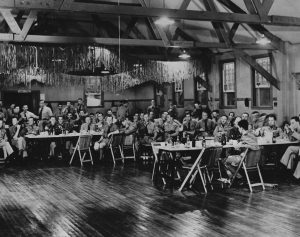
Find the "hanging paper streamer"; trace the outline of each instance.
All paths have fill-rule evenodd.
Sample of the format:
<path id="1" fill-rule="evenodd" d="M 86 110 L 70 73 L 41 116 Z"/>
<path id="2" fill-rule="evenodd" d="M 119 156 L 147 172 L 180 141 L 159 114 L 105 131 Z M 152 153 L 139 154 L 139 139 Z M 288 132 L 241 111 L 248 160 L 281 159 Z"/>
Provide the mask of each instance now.
<path id="1" fill-rule="evenodd" d="M 117 49 L 113 47 L 83 46 L 84 45 L 60 47 L 31 46 L 4 44 L 0 44 L 0 85 L 3 87 L 21 86 L 30 88 L 34 82 L 49 86 L 69 86 L 84 85 L 86 80 L 91 78 L 100 85 L 103 91 L 110 91 L 114 92 L 126 89 L 148 81 L 154 81 L 160 84 L 167 82 L 172 82 L 185 80 L 194 78 L 204 72 L 201 61 L 200 60 L 171 62 L 147 60 L 140 60 L 137 62 L 136 58 L 131 58 L 123 56 L 120 61 L 117 53 Z M 113 74 L 106 76 L 100 76 L 96 75 L 97 69 L 105 67 Z"/>

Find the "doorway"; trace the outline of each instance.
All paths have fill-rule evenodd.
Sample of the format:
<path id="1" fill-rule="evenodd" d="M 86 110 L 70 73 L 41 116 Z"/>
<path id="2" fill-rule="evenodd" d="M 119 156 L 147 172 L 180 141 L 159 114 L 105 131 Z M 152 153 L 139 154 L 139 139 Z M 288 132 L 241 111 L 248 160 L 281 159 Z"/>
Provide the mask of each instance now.
<path id="1" fill-rule="evenodd" d="M 15 104 L 21 107 L 20 108 L 22 111 L 22 106 L 26 104 L 29 108 L 29 111 L 36 113 L 38 112 L 40 96 L 40 91 L 23 90 L 20 90 L 16 91 L 2 91 L 2 98 L 4 106 L 8 108 L 11 104 Z"/>

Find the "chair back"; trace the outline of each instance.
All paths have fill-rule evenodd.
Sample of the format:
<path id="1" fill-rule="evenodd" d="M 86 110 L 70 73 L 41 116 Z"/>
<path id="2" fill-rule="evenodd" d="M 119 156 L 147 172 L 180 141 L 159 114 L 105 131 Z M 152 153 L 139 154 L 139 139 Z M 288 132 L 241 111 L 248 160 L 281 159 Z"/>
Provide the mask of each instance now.
<path id="1" fill-rule="evenodd" d="M 200 165 L 201 167 L 206 166 L 208 168 L 213 168 L 216 163 L 216 162 L 221 155 L 222 151 L 222 147 L 210 147 L 206 148 L 202 156 L 202 159 Z"/>
<path id="2" fill-rule="evenodd" d="M 134 134 L 129 134 L 131 135 L 125 135 L 124 138 L 123 142 L 124 146 L 131 146 L 133 145 L 135 141 L 135 137 Z"/>
<path id="3" fill-rule="evenodd" d="M 159 151 L 159 148 L 163 146 L 165 144 L 162 142 L 152 142 L 151 145 L 153 154 L 155 159 L 157 160 L 157 156 Z"/>
<path id="4" fill-rule="evenodd" d="M 88 134 L 84 135 L 80 135 L 79 137 L 78 144 L 78 149 L 81 150 L 85 150 L 89 149 L 91 143 L 92 137 L 92 135 Z"/>
<path id="5" fill-rule="evenodd" d="M 113 134 L 111 137 L 110 144 L 113 148 L 116 147 L 122 146 L 123 144 L 123 134 Z"/>
<path id="6" fill-rule="evenodd" d="M 257 150 L 251 150 L 249 148 L 244 161 L 245 162 L 246 168 L 252 168 L 256 167 L 259 162 L 260 162 L 261 156 L 261 149 Z"/>

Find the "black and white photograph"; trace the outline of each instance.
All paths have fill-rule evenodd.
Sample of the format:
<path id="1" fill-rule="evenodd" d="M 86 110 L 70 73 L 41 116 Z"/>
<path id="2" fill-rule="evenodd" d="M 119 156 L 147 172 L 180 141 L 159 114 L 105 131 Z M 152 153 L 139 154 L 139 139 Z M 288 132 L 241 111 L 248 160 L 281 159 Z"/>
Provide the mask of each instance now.
<path id="1" fill-rule="evenodd" d="M 250 237 L 298 237 L 300 233 L 300 0 L 0 0 L 0 237 L 209 237 L 237 236 Z"/>

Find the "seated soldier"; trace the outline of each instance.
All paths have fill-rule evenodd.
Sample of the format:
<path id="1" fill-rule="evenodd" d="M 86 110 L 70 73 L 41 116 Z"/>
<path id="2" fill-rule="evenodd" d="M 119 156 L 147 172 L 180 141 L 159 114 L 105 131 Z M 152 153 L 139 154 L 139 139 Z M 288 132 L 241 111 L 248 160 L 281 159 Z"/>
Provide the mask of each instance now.
<path id="1" fill-rule="evenodd" d="M 142 120 L 138 125 L 138 139 L 137 143 L 138 143 L 136 147 L 139 148 L 139 145 L 142 144 L 151 144 L 151 142 L 155 141 L 157 134 L 157 130 L 155 125 L 151 120 L 150 122 L 148 114 L 144 114 L 143 122 Z"/>
<path id="2" fill-rule="evenodd" d="M 222 134 L 225 134 L 227 138 L 228 136 L 229 131 L 231 128 L 229 124 L 228 125 L 227 117 L 228 116 L 224 115 L 220 117 L 220 121 L 218 125 L 216 127 L 213 134 L 216 139 L 216 140 L 220 141 L 222 136 L 224 135 Z"/>
<path id="3" fill-rule="evenodd" d="M 95 124 L 93 124 L 91 119 L 88 115 L 85 119 L 85 123 L 81 125 L 80 130 L 80 132 L 86 132 L 95 131 Z"/>
<path id="4" fill-rule="evenodd" d="M 99 140 L 95 143 L 94 148 L 97 152 L 98 149 L 100 152 L 100 153 L 99 157 L 101 161 L 103 157 L 103 150 L 109 143 L 111 136 L 111 135 L 119 133 L 119 129 L 117 125 L 114 123 L 113 122 L 113 117 L 108 115 L 106 118 L 106 123 L 103 129 L 103 134 Z"/>
<path id="5" fill-rule="evenodd" d="M 194 140 L 196 128 L 196 122 L 192 120 L 191 115 L 190 113 L 186 113 L 186 115 L 184 119 L 183 126 L 183 138 L 187 138 L 188 135 L 192 141 L 193 138 Z"/>
<path id="6" fill-rule="evenodd" d="M 290 125 L 288 133 L 288 135 L 291 141 L 300 141 L 300 124 L 299 117 L 295 116 L 296 117 L 292 117 L 290 121 Z M 292 169 L 292 165 L 293 161 L 291 158 L 291 154 L 295 154 L 298 155 L 300 150 L 300 146 L 298 145 L 294 146 L 289 146 L 283 155 L 280 161 L 283 165 L 287 167 L 287 169 Z M 295 170 L 294 175 L 295 178 L 300 178 L 300 162 L 298 162 L 298 164 Z"/>
<path id="7" fill-rule="evenodd" d="M 238 116 L 238 117 L 235 118 L 233 125 L 233 127 L 229 130 L 228 135 L 229 140 L 239 140 L 241 137 L 241 135 L 239 131 L 238 124 L 240 120 L 241 122 L 242 118 Z"/>
<path id="8" fill-rule="evenodd" d="M 64 123 L 64 127 L 66 131 L 66 132 L 70 133 L 74 132 L 75 128 L 74 125 L 75 127 L 75 119 L 74 121 L 72 113 L 68 113 L 67 116 L 67 117 Z"/>
<path id="9" fill-rule="evenodd" d="M 176 139 L 179 134 L 179 129 L 180 127 L 178 123 L 174 121 L 173 114 L 174 113 L 171 113 L 167 115 L 167 119 L 164 125 L 165 136 L 165 140 L 168 141 L 176 141 Z"/>
<path id="10" fill-rule="evenodd" d="M 203 111 L 202 114 L 202 119 L 197 122 L 196 129 L 196 133 L 197 135 L 202 137 L 203 136 L 212 136 L 215 127 L 215 123 L 212 120 L 208 118 L 208 116 L 207 112 Z"/>
<path id="11" fill-rule="evenodd" d="M 276 122 L 276 116 L 274 114 L 270 114 L 267 118 L 267 126 L 265 126 L 260 129 L 257 129 L 260 131 L 256 131 L 255 134 L 256 136 L 259 133 L 260 136 L 263 136 L 268 133 L 272 133 L 272 136 L 276 138 L 282 136 L 282 131 L 280 127 L 277 127 Z"/>
<path id="12" fill-rule="evenodd" d="M 238 121 L 238 125 L 239 131 L 241 135 L 241 141 L 234 148 L 239 149 L 244 148 L 244 149 L 248 148 L 252 150 L 259 150 L 260 148 L 257 143 L 257 139 L 254 134 L 248 131 L 249 126 L 248 121 L 244 120 Z M 227 173 L 230 179 L 232 177 L 235 172 L 236 168 L 239 164 L 241 162 L 242 156 L 242 151 L 240 155 L 236 155 L 228 156 L 225 161 L 225 166 L 227 169 Z M 241 174 L 236 174 L 238 179 L 242 178 Z"/>
<path id="13" fill-rule="evenodd" d="M 26 142 L 23 136 L 21 136 L 21 125 L 17 124 L 19 123 L 17 118 L 13 116 L 12 121 L 12 126 L 9 127 L 9 131 L 10 139 L 12 145 L 17 148 L 18 152 L 18 155 L 23 158 L 27 157 L 26 144 Z"/>
<path id="14" fill-rule="evenodd" d="M 13 150 L 11 146 L 7 140 L 8 140 L 5 127 L 4 128 L 4 124 L 3 120 L 0 120 L 0 148 L 4 149 L 3 150 L 5 160 L 8 156 L 9 156 L 13 154 Z"/>
<path id="15" fill-rule="evenodd" d="M 45 130 L 49 132 L 49 135 L 57 135 L 61 134 L 61 131 L 56 120 L 54 116 L 51 116 L 48 125 L 45 126 Z M 49 157 L 54 157 L 56 155 L 55 151 L 56 145 L 57 147 L 56 142 L 51 142 L 50 145 Z"/>
<path id="16" fill-rule="evenodd" d="M 29 134 L 36 135 L 39 133 L 39 128 L 35 123 L 33 118 L 31 116 L 28 120 L 28 121 L 23 130 L 23 134 L 26 135 L 31 135 Z"/>

